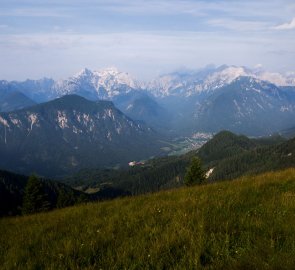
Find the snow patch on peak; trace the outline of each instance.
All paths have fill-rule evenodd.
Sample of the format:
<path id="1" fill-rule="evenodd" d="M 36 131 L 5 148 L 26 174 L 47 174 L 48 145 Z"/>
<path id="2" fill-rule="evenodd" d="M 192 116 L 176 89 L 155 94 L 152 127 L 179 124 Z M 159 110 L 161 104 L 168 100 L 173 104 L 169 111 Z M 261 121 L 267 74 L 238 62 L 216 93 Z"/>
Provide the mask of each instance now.
<path id="1" fill-rule="evenodd" d="M 90 97 L 96 99 L 110 99 L 122 93 L 124 94 L 129 92 L 133 89 L 140 89 L 140 83 L 136 82 L 128 73 L 120 72 L 116 67 L 112 67 L 103 69 L 96 71 L 92 71 L 86 68 L 83 69 L 77 73 L 73 76 L 66 80 L 60 80 L 55 83 L 53 89 L 57 94 L 57 96 L 62 96 L 67 94 L 71 94 L 78 93 L 78 94 L 85 93 L 87 97 Z"/>
<path id="2" fill-rule="evenodd" d="M 81 70 L 72 77 L 76 78 L 88 76 L 92 76 L 93 75 L 92 71 L 86 68 L 85 68 Z"/>
<path id="3" fill-rule="evenodd" d="M 230 83 L 239 77 L 244 76 L 249 76 L 250 74 L 246 72 L 245 68 L 241 67 L 229 66 L 231 67 L 227 67 L 221 71 L 217 72 L 215 72 L 211 75 L 208 76 L 205 82 L 206 88 L 210 87 L 217 88 L 224 85 L 224 84 L 228 84 Z"/>
<path id="4" fill-rule="evenodd" d="M 102 74 L 106 74 L 115 75 L 121 73 L 118 69 L 117 67 L 106 67 L 108 68 L 101 69 L 96 72 L 98 72 Z"/>
<path id="5" fill-rule="evenodd" d="M 126 109 L 127 111 L 132 109 L 133 108 L 133 104 L 129 104 Z"/>
<path id="6" fill-rule="evenodd" d="M 57 121 L 60 128 L 63 129 L 67 127 L 68 129 L 69 125 L 68 127 L 68 121 L 66 113 L 62 111 L 57 111 Z"/>
<path id="7" fill-rule="evenodd" d="M 104 112 L 103 119 L 109 118 L 113 120 L 115 120 L 115 116 L 112 110 L 110 109 L 105 109 Z"/>
<path id="8" fill-rule="evenodd" d="M 190 74 L 185 75 L 181 75 L 176 73 L 164 75 L 153 81 L 148 85 L 149 90 L 152 91 L 154 95 L 158 96 L 163 97 L 171 95 L 179 95 L 187 97 L 204 91 L 208 91 L 216 89 L 230 83 L 236 79 L 241 76 L 249 76 L 250 72 L 246 68 L 242 67 L 230 66 L 224 65 L 217 68 L 212 68 L 195 72 L 190 72 Z"/>
<path id="9" fill-rule="evenodd" d="M 118 88 L 121 86 L 126 86 L 132 88 L 138 88 L 138 84 L 128 73 L 124 72 L 120 72 L 117 68 L 113 67 L 109 67 L 111 68 L 108 68 L 93 72 L 94 76 L 96 76 L 96 80 L 97 84 L 103 87 L 111 94 L 113 88 Z M 116 92 L 115 95 L 117 94 Z"/>
<path id="10" fill-rule="evenodd" d="M 276 85 L 281 86 L 294 86 L 295 84 L 295 74 L 291 73 L 287 73 L 286 76 L 283 75 L 279 73 L 265 72 L 261 72 L 256 76 L 263 80 L 268 81 Z"/>
<path id="11" fill-rule="evenodd" d="M 14 116 L 10 116 L 10 119 L 13 124 L 18 127 L 20 127 L 22 124 L 21 120 L 18 119 L 13 117 Z"/>
<path id="12" fill-rule="evenodd" d="M 0 116 L 0 123 L 5 126 L 8 127 L 9 127 L 9 125 L 6 119 L 5 119 Z"/>
<path id="13" fill-rule="evenodd" d="M 205 92 L 213 91 L 231 83 L 236 80 L 242 80 L 242 77 L 248 77 L 251 84 L 260 84 L 264 88 L 269 88 L 269 83 L 271 83 L 280 86 L 295 86 L 295 73 L 291 72 L 284 74 L 267 72 L 263 71 L 261 67 L 259 68 L 251 69 L 241 66 L 231 66 L 223 65 L 216 68 L 204 69 L 194 72 L 183 74 L 173 73 L 161 76 L 157 79 L 148 84 L 147 89 L 153 93 L 156 97 L 179 96 L 187 97 Z"/>
<path id="14" fill-rule="evenodd" d="M 185 81 L 181 79 L 181 76 L 180 76 L 176 73 L 172 74 L 163 75 L 147 84 L 146 88 L 150 91 L 157 97 L 163 97 L 171 95 L 175 95 L 182 94 L 183 91 L 185 87 L 186 83 Z"/>
<path id="15" fill-rule="evenodd" d="M 30 113 L 32 114 L 29 114 L 28 119 L 30 122 L 31 123 L 30 130 L 32 130 L 34 124 L 37 123 L 38 119 L 38 118 L 37 114 L 33 113 Z"/>

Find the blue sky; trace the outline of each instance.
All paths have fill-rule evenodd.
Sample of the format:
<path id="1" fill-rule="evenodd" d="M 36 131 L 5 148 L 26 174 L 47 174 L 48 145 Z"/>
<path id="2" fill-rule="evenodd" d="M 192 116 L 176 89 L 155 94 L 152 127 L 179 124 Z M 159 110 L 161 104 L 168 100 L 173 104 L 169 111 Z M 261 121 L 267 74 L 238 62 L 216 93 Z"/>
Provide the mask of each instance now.
<path id="1" fill-rule="evenodd" d="M 115 66 L 140 78 L 149 79 L 159 74 L 184 67 L 195 69 L 213 63 L 217 65 L 226 64 L 244 65 L 251 67 L 260 64 L 266 69 L 274 71 L 295 71 L 295 0 L 250 0 L 246 1 L 220 0 L 207 1 L 189 0 L 83 0 L 24 0 L 0 0 L 0 79 L 19 80 L 45 77 L 62 78 L 73 74 L 85 67 L 96 70 L 104 67 Z"/>

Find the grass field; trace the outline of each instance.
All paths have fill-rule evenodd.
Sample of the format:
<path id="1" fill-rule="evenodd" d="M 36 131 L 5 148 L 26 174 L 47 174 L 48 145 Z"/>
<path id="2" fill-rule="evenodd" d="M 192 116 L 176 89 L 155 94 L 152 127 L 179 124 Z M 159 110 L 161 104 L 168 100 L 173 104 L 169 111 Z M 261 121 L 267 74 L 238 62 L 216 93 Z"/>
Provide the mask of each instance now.
<path id="1" fill-rule="evenodd" d="M 190 188 L 185 188 L 153 194 L 98 203 L 87 204 L 30 216 L 0 219 L 0 269 L 147 269 L 295 269 L 295 168 L 279 172 L 269 173 L 254 177 L 246 177 L 238 180 Z"/>

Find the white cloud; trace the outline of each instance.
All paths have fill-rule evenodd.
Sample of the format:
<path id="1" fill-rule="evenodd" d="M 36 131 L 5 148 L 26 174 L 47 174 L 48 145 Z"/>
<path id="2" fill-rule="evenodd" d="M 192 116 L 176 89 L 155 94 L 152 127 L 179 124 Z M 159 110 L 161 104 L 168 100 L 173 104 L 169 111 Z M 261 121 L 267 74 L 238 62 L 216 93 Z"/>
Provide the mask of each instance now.
<path id="1" fill-rule="evenodd" d="M 126 32 L 121 33 L 80 34 L 74 33 L 31 34 L 13 35 L 2 35 L 0 42 L 0 59 L 7 64 L 0 67 L 1 78 L 17 79 L 36 78 L 44 76 L 52 76 L 56 78 L 65 77 L 85 66 L 92 69 L 113 65 L 138 77 L 153 77 L 159 73 L 164 73 L 184 65 L 190 68 L 196 68 L 212 62 L 218 65 L 226 63 L 240 65 L 252 66 L 259 62 L 269 67 L 269 55 L 264 57 L 265 46 L 274 40 L 263 37 L 243 36 L 238 37 L 226 35 L 220 36 L 213 32 L 209 33 L 199 32 L 147 32 Z M 284 57 L 273 57 L 276 67 L 278 63 L 278 58 L 285 64 L 290 64 L 284 61 L 292 58 L 288 55 Z M 295 44 L 280 40 L 279 44 L 283 43 L 292 48 Z M 270 49 L 276 49 L 278 44 L 273 44 Z"/>
<path id="2" fill-rule="evenodd" d="M 293 18 L 295 9 L 294 0 L 234 1 L 220 0 L 216 1 L 192 0 L 50 0 L 43 0 L 42 5 L 36 0 L 26 0 L 26 5 L 22 4 L 23 0 L 0 0 L 2 4 L 0 10 L 0 57 L 2 65 L 0 67 L 0 77 L 14 79 L 50 75 L 56 77 L 64 76 L 86 66 L 93 69 L 113 65 L 137 75 L 149 76 L 160 70 L 160 73 L 183 66 L 192 67 L 199 67 L 211 62 L 219 65 L 224 63 L 253 66 L 258 62 L 269 69 L 284 65 L 293 70 L 295 39 L 288 31 L 277 30 L 294 28 L 295 18 L 290 22 L 279 25 L 273 22 L 285 22 L 286 18 Z"/>
<path id="3" fill-rule="evenodd" d="M 220 27 L 225 29 L 239 31 L 262 31 L 268 29 L 269 25 L 269 23 L 265 22 L 255 21 L 251 21 L 231 19 L 216 19 L 212 20 L 209 20 L 207 23 L 212 26 L 216 27 Z"/>
<path id="4" fill-rule="evenodd" d="M 255 65 L 254 68 L 257 69 L 262 69 L 263 67 L 263 65 L 259 63 Z"/>
<path id="5" fill-rule="evenodd" d="M 16 9 L 12 9 L 4 10 L 4 9 L 0 11 L 0 17 L 68 17 L 68 16 L 64 14 L 64 12 L 56 10 L 52 10 L 44 8 L 14 8 Z"/>
<path id="6" fill-rule="evenodd" d="M 274 29 L 279 30 L 286 30 L 295 29 L 295 18 L 294 18 L 290 21 L 292 22 L 282 24 L 275 27 L 274 28 Z"/>

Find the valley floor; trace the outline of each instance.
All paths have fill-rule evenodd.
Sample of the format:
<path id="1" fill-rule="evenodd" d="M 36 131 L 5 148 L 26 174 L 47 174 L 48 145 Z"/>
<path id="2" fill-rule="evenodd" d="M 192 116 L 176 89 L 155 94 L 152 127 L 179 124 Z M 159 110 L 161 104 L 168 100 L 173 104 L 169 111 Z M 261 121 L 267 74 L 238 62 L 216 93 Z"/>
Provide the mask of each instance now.
<path id="1" fill-rule="evenodd" d="M 0 269 L 201 269 L 295 269 L 295 168 L 279 172 L 268 173 L 254 177 L 245 177 L 234 181 L 181 189 L 99 203 L 92 203 L 25 217 L 6 218 L 0 219 Z"/>

